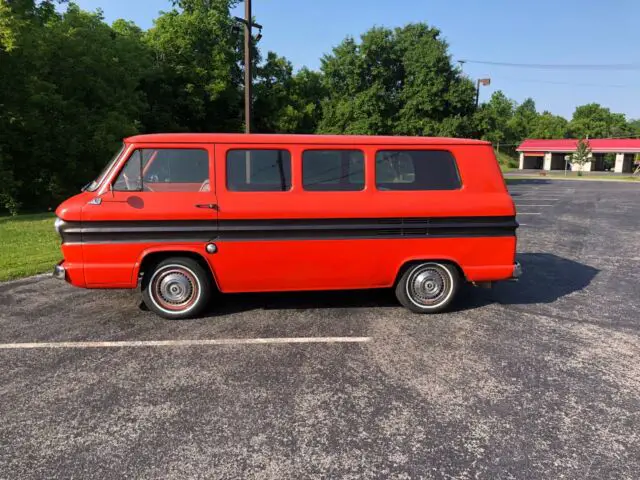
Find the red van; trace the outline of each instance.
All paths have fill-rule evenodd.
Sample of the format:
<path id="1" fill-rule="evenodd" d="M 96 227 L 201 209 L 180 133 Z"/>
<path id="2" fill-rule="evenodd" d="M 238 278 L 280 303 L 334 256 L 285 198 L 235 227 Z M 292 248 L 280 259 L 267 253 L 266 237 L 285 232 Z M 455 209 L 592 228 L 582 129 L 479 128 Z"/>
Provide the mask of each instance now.
<path id="1" fill-rule="evenodd" d="M 79 194 L 59 205 L 55 226 L 62 239 L 63 261 L 55 267 L 54 276 L 84 288 L 135 288 L 140 284 L 145 305 L 157 314 L 172 319 L 192 317 L 202 313 L 213 293 L 354 289 L 393 287 L 401 304 L 416 313 L 438 312 L 448 308 L 462 282 L 484 283 L 515 278 L 521 273 L 516 261 L 516 208 L 507 190 L 490 144 L 482 141 L 446 138 L 229 134 L 156 134 L 130 137 L 100 175 Z"/>

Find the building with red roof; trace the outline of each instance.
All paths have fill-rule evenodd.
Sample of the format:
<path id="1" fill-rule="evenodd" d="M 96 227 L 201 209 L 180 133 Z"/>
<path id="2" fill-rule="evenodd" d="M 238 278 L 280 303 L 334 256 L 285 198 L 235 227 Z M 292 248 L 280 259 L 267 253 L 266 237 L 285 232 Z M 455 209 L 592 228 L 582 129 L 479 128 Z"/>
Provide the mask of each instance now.
<path id="1" fill-rule="evenodd" d="M 577 150 L 578 139 L 526 139 L 517 149 L 520 155 L 520 169 L 561 170 L 568 168 L 572 170 L 579 170 L 579 165 L 572 165 L 569 156 Z M 588 142 L 592 151 L 591 161 L 584 164 L 583 171 L 601 171 L 605 169 L 604 155 L 609 154 L 615 154 L 615 162 L 613 166 L 613 171 L 621 173 L 632 173 L 635 155 L 640 153 L 640 139 L 590 139 Z"/>

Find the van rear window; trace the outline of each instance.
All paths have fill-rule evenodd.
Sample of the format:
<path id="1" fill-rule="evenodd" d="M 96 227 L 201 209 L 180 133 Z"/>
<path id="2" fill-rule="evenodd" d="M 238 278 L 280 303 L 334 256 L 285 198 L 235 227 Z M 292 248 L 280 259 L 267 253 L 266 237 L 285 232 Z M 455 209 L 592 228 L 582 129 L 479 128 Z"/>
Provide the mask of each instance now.
<path id="1" fill-rule="evenodd" d="M 252 150 L 231 150 L 227 152 L 226 163 L 226 183 L 228 190 L 248 192 L 261 191 L 286 191 L 291 189 L 291 154 L 285 150 Z"/>
<path id="2" fill-rule="evenodd" d="M 454 190 L 461 188 L 461 182 L 455 159 L 449 151 L 421 150 L 386 150 L 376 152 L 376 185 L 379 190 Z"/>
<path id="3" fill-rule="evenodd" d="M 364 153 L 357 150 L 305 150 L 302 156 L 302 170 L 303 186 L 305 190 L 314 191 L 356 191 L 363 190 L 365 181 L 364 170 Z"/>

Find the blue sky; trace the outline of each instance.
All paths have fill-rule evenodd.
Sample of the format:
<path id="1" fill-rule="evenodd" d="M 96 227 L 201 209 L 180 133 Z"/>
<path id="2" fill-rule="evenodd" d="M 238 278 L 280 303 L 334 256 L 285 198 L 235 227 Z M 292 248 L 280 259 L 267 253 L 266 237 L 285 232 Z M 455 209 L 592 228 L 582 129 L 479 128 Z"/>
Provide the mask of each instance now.
<path id="1" fill-rule="evenodd" d="M 347 35 L 357 36 L 374 25 L 392 27 L 412 22 L 425 22 L 440 29 L 448 42 L 454 59 L 482 60 L 515 63 L 572 64 L 637 64 L 639 69 L 628 71 L 599 70 L 588 71 L 540 70 L 502 67 L 467 63 L 463 69 L 470 77 L 489 76 L 492 80 L 491 86 L 482 88 L 481 98 L 486 98 L 496 89 L 502 90 L 511 98 L 519 102 L 531 95 L 539 110 L 547 110 L 570 117 L 577 105 L 596 101 L 631 118 L 640 118 L 640 52 L 638 48 L 640 5 L 638 0 L 322 0 L 253 0 L 254 19 L 264 26 L 261 50 L 273 50 L 289 59 L 297 67 L 319 68 L 321 55 L 327 53 Z M 88 10 L 102 9 L 108 23 L 120 17 L 131 20 L 143 28 L 150 28 L 159 11 L 171 9 L 169 0 L 75 0 L 81 7 Z M 234 14 L 241 16 L 243 7 L 241 3 Z"/>

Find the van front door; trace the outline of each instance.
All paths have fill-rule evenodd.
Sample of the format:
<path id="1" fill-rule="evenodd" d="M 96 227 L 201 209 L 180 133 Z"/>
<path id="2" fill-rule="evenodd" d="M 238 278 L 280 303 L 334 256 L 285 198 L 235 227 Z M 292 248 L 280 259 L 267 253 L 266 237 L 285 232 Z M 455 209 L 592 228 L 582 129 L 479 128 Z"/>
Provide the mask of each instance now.
<path id="1" fill-rule="evenodd" d="M 109 191 L 103 194 L 99 203 L 86 205 L 83 211 L 82 236 L 86 283 L 94 286 L 106 283 L 129 285 L 132 281 L 132 268 L 143 251 L 150 248 L 162 248 L 168 244 L 175 245 L 203 245 L 217 236 L 217 201 L 215 191 L 215 171 L 212 145 L 163 145 L 135 145 L 126 162 L 112 180 Z M 93 263 L 99 264 L 101 268 L 92 268 Z M 109 262 L 105 269 L 105 258 Z"/>

